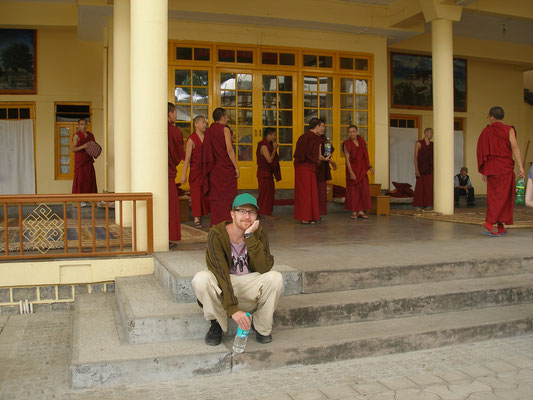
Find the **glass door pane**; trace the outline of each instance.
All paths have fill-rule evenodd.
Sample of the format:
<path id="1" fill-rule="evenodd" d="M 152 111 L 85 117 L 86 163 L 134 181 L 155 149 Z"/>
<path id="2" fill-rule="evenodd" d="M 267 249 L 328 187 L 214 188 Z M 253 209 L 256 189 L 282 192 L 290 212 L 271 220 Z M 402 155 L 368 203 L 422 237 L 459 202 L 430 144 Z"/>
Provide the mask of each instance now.
<path id="1" fill-rule="evenodd" d="M 261 113 L 262 117 L 261 122 L 261 140 L 263 131 L 269 127 L 276 129 L 277 133 L 278 150 L 282 172 L 282 181 L 276 183 L 276 187 L 285 188 L 293 187 L 293 170 L 292 161 L 294 141 L 294 126 L 295 122 L 294 113 L 294 103 L 296 96 L 294 90 L 296 82 L 296 78 L 291 74 L 277 74 L 274 72 L 263 72 L 261 78 Z"/>

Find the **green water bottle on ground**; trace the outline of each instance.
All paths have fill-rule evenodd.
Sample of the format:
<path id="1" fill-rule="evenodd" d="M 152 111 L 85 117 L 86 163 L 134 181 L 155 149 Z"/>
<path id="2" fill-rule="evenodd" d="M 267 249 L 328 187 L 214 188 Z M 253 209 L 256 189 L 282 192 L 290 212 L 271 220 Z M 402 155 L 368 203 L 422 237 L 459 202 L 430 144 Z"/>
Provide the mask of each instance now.
<path id="1" fill-rule="evenodd" d="M 517 205 L 524 205 L 525 203 L 525 192 L 524 194 L 525 184 L 524 180 L 521 176 L 520 178 L 518 178 L 516 182 L 515 203 Z"/>

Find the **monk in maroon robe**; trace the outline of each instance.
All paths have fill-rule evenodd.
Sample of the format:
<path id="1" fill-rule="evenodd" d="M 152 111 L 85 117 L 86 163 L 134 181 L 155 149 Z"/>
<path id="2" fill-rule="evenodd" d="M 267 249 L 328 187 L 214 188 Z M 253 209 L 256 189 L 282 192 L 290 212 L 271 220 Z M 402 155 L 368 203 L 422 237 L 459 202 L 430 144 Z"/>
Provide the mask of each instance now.
<path id="1" fill-rule="evenodd" d="M 329 158 L 323 157 L 321 153 L 321 136 L 325 129 L 325 125 L 323 121 L 317 118 L 313 118 L 310 122 L 308 131 L 298 138 L 295 150 L 293 157 L 294 161 L 295 177 L 294 202 L 294 218 L 299 220 L 303 224 L 317 224 L 320 218 L 318 198 L 317 181 L 316 175 L 319 161 L 324 161 L 329 162 Z"/>
<path id="2" fill-rule="evenodd" d="M 366 142 L 362 137 L 358 135 L 358 127 L 352 124 L 348 129 L 349 139 L 343 142 L 343 149 L 346 161 L 346 186 L 345 209 L 352 211 L 352 219 L 360 218 L 365 219 L 369 218 L 364 211 L 371 208 L 371 197 L 367 172 L 370 170 L 373 174 L 373 170 L 369 162 L 369 157 Z"/>
<path id="3" fill-rule="evenodd" d="M 274 177 L 277 181 L 281 181 L 281 173 L 279 161 L 279 156 L 277 152 L 278 145 L 276 141 L 276 130 L 273 128 L 265 128 L 263 135 L 263 140 L 258 143 L 256 154 L 257 166 L 258 192 L 258 205 L 259 207 L 258 214 L 270 218 L 279 219 L 272 215 L 273 211 L 275 191 Z"/>
<path id="4" fill-rule="evenodd" d="M 477 147 L 478 170 L 483 175 L 483 179 L 487 184 L 487 209 L 485 226 L 490 236 L 496 236 L 506 233 L 505 224 L 513 224 L 513 217 L 515 186 L 515 180 L 513 154 L 519 166 L 519 176 L 524 178 L 524 170 L 520 151 L 516 139 L 516 133 L 513 127 L 502 123 L 504 116 L 504 110 L 497 106 L 491 108 L 489 112 L 489 119 L 491 124 L 484 128 L 478 140 Z M 498 225 L 498 231 L 494 231 L 494 224 Z"/>
<path id="5" fill-rule="evenodd" d="M 197 116 L 193 122 L 195 131 L 187 140 L 185 152 L 185 158 L 182 175 L 180 181 L 183 186 L 187 180 L 187 170 L 190 165 L 189 180 L 191 203 L 191 211 L 194 218 L 194 223 L 197 228 L 202 228 L 201 217 L 209 213 L 209 206 L 203 192 L 202 161 L 202 149 L 205 132 L 207 128 L 207 123 L 204 116 Z"/>
<path id="6" fill-rule="evenodd" d="M 78 122 L 78 129 L 77 133 L 73 135 L 71 149 L 75 154 L 74 178 L 73 179 L 72 193 L 97 193 L 97 188 L 96 177 L 94 167 L 94 158 L 90 156 L 85 150 L 89 141 L 95 141 L 94 135 L 91 132 L 87 131 L 88 121 L 84 119 L 80 119 Z M 82 207 L 90 204 L 88 203 L 82 202 Z"/>
<path id="7" fill-rule="evenodd" d="M 336 165 L 331 159 L 329 162 L 321 161 L 318 166 L 317 173 L 317 189 L 318 193 L 319 209 L 320 215 L 327 215 L 327 182 L 332 180 L 331 167 L 336 171 Z M 331 144 L 325 133 L 320 136 L 321 142 L 321 155 L 324 157 L 331 157 L 335 149 Z M 326 144 L 330 144 L 330 151 L 326 153 Z"/>
<path id="8" fill-rule="evenodd" d="M 416 181 L 414 194 L 413 205 L 418 208 L 429 208 L 433 206 L 433 143 L 431 139 L 433 135 L 433 129 L 427 127 L 424 132 L 424 138 L 416 142 L 414 153 L 414 161 Z"/>
<path id="9" fill-rule="evenodd" d="M 239 176 L 239 169 L 236 161 L 235 154 L 232 143 L 232 132 L 227 125 L 228 119 L 227 111 L 222 108 L 216 108 L 213 113 L 213 118 L 215 122 L 207 129 L 202 148 L 202 169 L 204 194 L 208 197 L 211 216 L 210 222 L 211 226 L 215 225 L 223 221 L 232 219 L 230 213 L 232 207 L 232 203 L 237 194 L 237 180 Z"/>
<path id="10" fill-rule="evenodd" d="M 171 248 L 176 246 L 176 241 L 181 240 L 181 226 L 179 204 L 179 198 L 176 183 L 177 167 L 184 157 L 183 138 L 181 131 L 174 125 L 177 117 L 177 110 L 174 104 L 168 102 L 168 181 L 169 203 L 169 239 Z"/>

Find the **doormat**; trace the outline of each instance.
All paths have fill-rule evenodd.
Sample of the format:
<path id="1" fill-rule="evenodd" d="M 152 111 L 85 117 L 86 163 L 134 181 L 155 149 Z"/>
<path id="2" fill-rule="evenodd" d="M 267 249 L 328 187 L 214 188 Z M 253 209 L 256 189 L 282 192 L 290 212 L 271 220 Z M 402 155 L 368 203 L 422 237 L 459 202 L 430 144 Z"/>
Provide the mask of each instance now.
<path id="1" fill-rule="evenodd" d="M 469 207 L 467 208 L 456 208 L 453 215 L 445 215 L 435 212 L 428 212 L 412 210 L 391 209 L 391 215 L 402 216 L 451 222 L 479 225 L 483 225 L 485 221 L 486 207 Z M 514 223 L 513 225 L 506 225 L 506 228 L 533 228 L 533 209 L 523 206 L 515 206 L 513 215 Z"/>
<path id="2" fill-rule="evenodd" d="M 200 229 L 183 224 L 181 224 L 181 241 L 178 243 L 189 244 L 206 243 L 207 241 L 208 233 Z"/>

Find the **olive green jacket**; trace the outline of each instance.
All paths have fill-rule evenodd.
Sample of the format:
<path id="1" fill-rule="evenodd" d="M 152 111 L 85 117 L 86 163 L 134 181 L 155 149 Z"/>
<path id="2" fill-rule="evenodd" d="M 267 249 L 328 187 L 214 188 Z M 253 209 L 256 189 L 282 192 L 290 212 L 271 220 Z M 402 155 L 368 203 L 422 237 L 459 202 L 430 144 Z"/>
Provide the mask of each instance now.
<path id="1" fill-rule="evenodd" d="M 208 270 L 214 274 L 222 291 L 222 305 L 229 317 L 240 310 L 238 306 L 238 300 L 234 293 L 230 278 L 230 268 L 232 267 L 231 246 L 229 236 L 225 228 L 229 221 L 225 221 L 214 226 L 210 229 L 207 242 L 206 259 Z M 260 225 L 257 230 L 248 238 L 244 238 L 249 258 L 249 271 L 263 273 L 270 271 L 274 264 L 274 259 L 270 252 L 268 238 Z"/>

